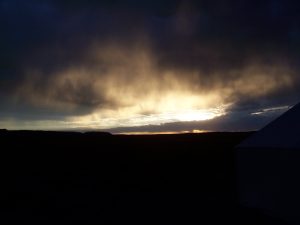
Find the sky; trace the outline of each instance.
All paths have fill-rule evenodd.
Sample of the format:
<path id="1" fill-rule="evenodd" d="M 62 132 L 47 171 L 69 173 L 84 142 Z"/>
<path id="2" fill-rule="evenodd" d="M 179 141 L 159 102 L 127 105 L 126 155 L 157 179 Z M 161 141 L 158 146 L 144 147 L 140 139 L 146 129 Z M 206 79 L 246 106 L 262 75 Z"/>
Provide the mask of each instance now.
<path id="1" fill-rule="evenodd" d="M 13 129 L 58 130 L 103 130 L 115 133 L 140 133 L 226 131 L 241 131 L 256 130 L 261 128 L 300 101 L 300 13 L 300 2 L 284 0 L 231 0 L 227 1 L 219 0 L 162 0 L 158 1 L 118 0 L 95 1 L 73 0 L 0 0 L 0 128 Z"/>

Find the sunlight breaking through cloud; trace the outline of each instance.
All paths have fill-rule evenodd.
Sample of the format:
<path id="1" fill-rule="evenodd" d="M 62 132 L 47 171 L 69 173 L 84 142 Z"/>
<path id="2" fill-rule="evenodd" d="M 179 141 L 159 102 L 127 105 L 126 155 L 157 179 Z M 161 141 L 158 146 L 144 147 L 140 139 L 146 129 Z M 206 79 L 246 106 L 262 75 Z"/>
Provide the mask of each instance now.
<path id="1" fill-rule="evenodd" d="M 79 117 L 75 117 L 71 118 L 67 123 L 70 127 L 85 128 L 101 129 L 117 127 L 127 127 L 151 125 L 158 125 L 166 123 L 174 122 L 193 121 L 199 121 L 212 119 L 216 117 L 224 115 L 226 111 L 227 106 L 220 106 L 220 107 L 208 109 L 182 110 L 174 111 L 170 111 L 146 115 L 136 114 L 122 115 L 122 112 L 114 116 L 104 117 L 101 112 L 85 116 Z"/>
<path id="2" fill-rule="evenodd" d="M 115 128 L 121 127 L 124 132 L 134 126 L 134 130 L 149 129 L 142 126 L 154 125 L 156 130 L 165 129 L 172 132 L 171 124 L 179 126 L 177 131 L 194 130 L 230 130 L 237 126 L 224 124 L 234 121 L 243 129 L 253 129 L 261 126 L 279 110 L 266 111 L 261 110 L 283 105 L 292 105 L 298 102 L 300 94 L 299 57 L 299 39 L 300 33 L 297 24 L 300 15 L 290 1 L 286 1 L 274 12 L 273 1 L 228 1 L 225 5 L 219 1 L 180 1 L 72 1 L 68 2 L 52 0 L 38 1 L 3 0 L 0 9 L 0 14 L 3 22 L 2 43 L 5 43 L 0 54 L 2 61 L 0 68 L 0 128 L 15 129 L 72 129 Z M 242 125 L 243 115 L 247 117 L 248 123 Z M 187 129 L 182 127 L 184 123 L 193 124 Z M 263 121 L 254 126 L 253 123 L 257 118 Z"/>
<path id="3" fill-rule="evenodd" d="M 105 129 L 117 127 L 133 127 L 149 125 L 158 125 L 167 123 L 210 120 L 226 114 L 229 108 L 242 98 L 249 99 L 267 95 L 281 88 L 290 86 L 292 82 L 290 70 L 283 65 L 279 65 L 275 68 L 250 62 L 245 67 L 238 70 L 230 70 L 205 72 L 198 68 L 183 68 L 161 67 L 155 52 L 145 43 L 128 46 L 121 45 L 116 43 L 107 43 L 106 45 L 94 44 L 88 49 L 82 64 L 72 65 L 47 75 L 47 80 L 43 79 L 45 76 L 43 71 L 36 68 L 29 69 L 22 85 L 16 89 L 15 98 L 17 102 L 25 101 L 36 107 L 42 107 L 46 109 L 54 109 L 61 112 L 65 112 L 66 116 L 62 120 L 51 123 L 45 123 L 45 129 L 56 126 L 77 129 Z M 31 129 L 34 129 L 36 123 L 33 120 Z M 38 127 L 42 126 L 39 120 Z M 228 78 L 222 80 L 224 76 Z"/>

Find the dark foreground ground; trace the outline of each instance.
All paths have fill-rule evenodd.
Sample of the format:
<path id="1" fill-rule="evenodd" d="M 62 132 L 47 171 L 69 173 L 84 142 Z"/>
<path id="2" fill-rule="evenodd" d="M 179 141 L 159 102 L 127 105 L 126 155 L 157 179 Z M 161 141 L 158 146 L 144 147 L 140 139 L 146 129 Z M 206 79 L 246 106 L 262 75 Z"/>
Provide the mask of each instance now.
<path id="1" fill-rule="evenodd" d="M 144 136 L 117 136 L 101 133 L 82 134 L 78 133 L 30 132 L 12 132 L 0 131 L 0 138 L 1 148 L 0 157 L 1 167 L 0 224 L 142 224 L 165 224 L 239 224 L 243 225 L 276 224 L 284 224 L 268 218 L 253 210 L 241 208 L 238 204 L 235 176 L 235 166 L 234 147 L 252 133 L 218 133 Z"/>

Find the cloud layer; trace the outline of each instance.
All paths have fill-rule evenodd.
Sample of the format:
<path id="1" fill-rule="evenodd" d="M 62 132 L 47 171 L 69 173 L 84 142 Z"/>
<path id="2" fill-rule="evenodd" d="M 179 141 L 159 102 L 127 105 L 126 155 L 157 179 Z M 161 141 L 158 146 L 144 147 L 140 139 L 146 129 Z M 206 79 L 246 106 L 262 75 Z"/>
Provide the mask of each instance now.
<path id="1" fill-rule="evenodd" d="M 250 114 L 269 107 L 283 106 L 295 104 L 299 99 L 299 67 L 297 63 L 299 56 L 299 16 L 296 9 L 297 3 L 278 1 L 226 1 L 200 1 L 115 1 L 40 1 L 0 0 L 1 25 L 5 31 L 1 37 L 0 70 L 0 125 L 13 128 L 33 127 L 59 129 L 91 126 L 95 128 L 122 127 L 139 126 L 165 124 L 173 123 L 178 127 L 183 126 L 177 116 L 193 110 L 212 112 L 222 109 L 214 115 L 219 116 L 215 125 L 210 122 L 188 122 L 193 129 L 218 130 L 231 130 L 238 129 L 238 125 L 225 128 L 222 121 L 239 120 L 241 114 L 245 121 L 254 121 Z M 235 123 L 246 129 L 258 128 L 272 117 L 266 115 L 266 119 L 254 127 L 245 122 Z M 158 120 L 165 115 L 173 115 L 173 120 Z"/>

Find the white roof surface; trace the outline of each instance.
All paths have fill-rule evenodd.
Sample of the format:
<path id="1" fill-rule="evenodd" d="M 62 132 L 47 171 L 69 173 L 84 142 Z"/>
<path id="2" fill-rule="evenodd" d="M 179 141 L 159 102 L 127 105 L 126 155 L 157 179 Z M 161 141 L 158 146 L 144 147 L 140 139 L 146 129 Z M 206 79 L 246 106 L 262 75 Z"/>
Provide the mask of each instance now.
<path id="1" fill-rule="evenodd" d="M 256 133 L 247 139 L 237 146 L 239 148 L 300 148 L 300 103 L 299 103 L 293 107 L 285 113 L 276 119 Z"/>

